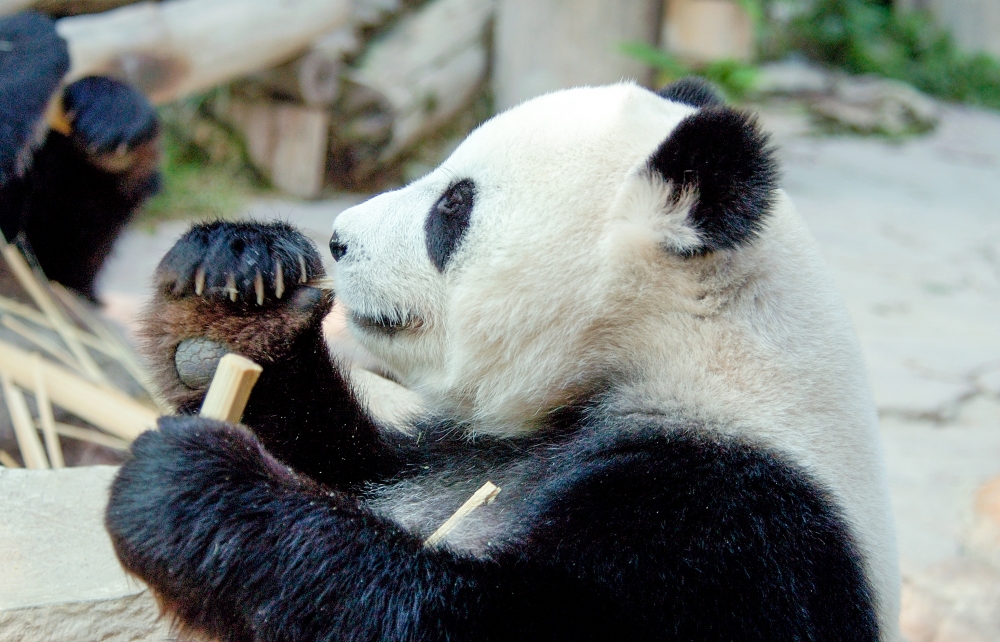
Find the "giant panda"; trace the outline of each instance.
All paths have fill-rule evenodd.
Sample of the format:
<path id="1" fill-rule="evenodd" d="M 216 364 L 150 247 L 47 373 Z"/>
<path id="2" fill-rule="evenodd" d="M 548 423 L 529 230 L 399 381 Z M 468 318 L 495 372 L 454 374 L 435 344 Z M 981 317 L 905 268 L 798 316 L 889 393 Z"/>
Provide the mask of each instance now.
<path id="1" fill-rule="evenodd" d="M 425 407 L 399 431 L 374 420 L 323 343 L 322 321 L 333 302 L 316 248 L 288 223 L 219 222 L 194 226 L 162 260 L 146 325 L 147 349 L 165 391 L 181 412 L 137 440 L 111 488 L 106 524 L 122 565 L 151 586 L 165 609 L 187 630 L 217 640 L 514 640 L 885 641 L 897 639 L 898 570 L 875 412 L 856 338 L 813 241 L 781 189 L 773 151 L 754 117 L 725 106 L 709 86 L 686 79 L 655 93 L 631 83 L 564 90 L 525 102 L 478 127 L 433 173 L 343 212 L 334 222 L 332 284 L 355 336 Z M 239 427 L 194 416 L 205 392 L 207 370 L 222 351 L 242 353 L 265 367 Z M 487 479 L 502 488 L 495 501 L 470 513 L 437 547 L 423 541 Z"/>

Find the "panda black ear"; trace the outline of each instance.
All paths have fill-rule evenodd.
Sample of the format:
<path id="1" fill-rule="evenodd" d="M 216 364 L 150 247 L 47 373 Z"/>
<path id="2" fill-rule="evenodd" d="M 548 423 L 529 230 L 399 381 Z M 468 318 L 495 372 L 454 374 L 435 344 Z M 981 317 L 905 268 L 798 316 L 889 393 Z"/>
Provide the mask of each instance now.
<path id="1" fill-rule="evenodd" d="M 663 98 L 697 108 L 716 106 L 723 106 L 725 103 L 722 97 L 712 85 L 700 77 L 689 76 L 667 85 L 657 92 Z"/>
<path id="2" fill-rule="evenodd" d="M 686 198 L 694 198 L 685 224 L 693 228 L 701 243 L 700 247 L 686 248 L 685 253 L 701 254 L 715 250 L 733 248 L 753 238 L 759 230 L 773 203 L 778 177 L 777 164 L 767 136 L 760 129 L 752 116 L 723 107 L 712 107 L 688 116 L 677 126 L 649 159 L 647 169 L 661 177 L 670 187 L 669 205 L 676 205 Z"/>

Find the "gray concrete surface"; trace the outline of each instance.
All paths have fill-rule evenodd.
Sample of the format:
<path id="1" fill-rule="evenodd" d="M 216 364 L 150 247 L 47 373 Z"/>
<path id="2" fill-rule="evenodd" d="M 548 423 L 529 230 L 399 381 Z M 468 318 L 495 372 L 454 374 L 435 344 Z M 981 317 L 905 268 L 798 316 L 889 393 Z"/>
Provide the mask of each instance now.
<path id="1" fill-rule="evenodd" d="M 783 164 L 784 184 L 816 236 L 840 286 L 860 336 L 882 420 L 889 479 L 894 501 L 904 574 L 915 575 L 961 552 L 961 535 L 970 520 L 973 490 L 989 477 L 1000 474 L 1000 198 L 1000 114 L 964 108 L 945 108 L 940 129 L 928 136 L 903 142 L 853 137 L 816 137 L 798 107 L 775 105 L 762 111 L 763 123 L 772 130 Z M 179 222 L 161 225 L 154 234 L 135 229 L 126 233 L 101 280 L 101 288 L 117 315 L 127 317 L 144 294 L 148 277 L 158 260 L 185 226 Z M 315 204 L 263 200 L 248 207 L 248 214 L 261 218 L 280 217 L 300 224 L 325 248 L 334 215 L 358 199 L 349 197 Z"/>

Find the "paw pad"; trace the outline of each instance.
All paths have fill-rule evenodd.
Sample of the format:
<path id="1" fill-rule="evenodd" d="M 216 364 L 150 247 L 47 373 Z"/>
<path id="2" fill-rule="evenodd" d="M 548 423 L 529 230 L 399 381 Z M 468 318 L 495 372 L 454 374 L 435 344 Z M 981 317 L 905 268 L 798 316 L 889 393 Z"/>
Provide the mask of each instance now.
<path id="1" fill-rule="evenodd" d="M 176 349 L 174 361 L 179 378 L 189 388 L 198 390 L 205 389 L 209 386 L 222 357 L 229 352 L 226 347 L 216 342 L 203 338 L 194 338 L 182 341 Z"/>

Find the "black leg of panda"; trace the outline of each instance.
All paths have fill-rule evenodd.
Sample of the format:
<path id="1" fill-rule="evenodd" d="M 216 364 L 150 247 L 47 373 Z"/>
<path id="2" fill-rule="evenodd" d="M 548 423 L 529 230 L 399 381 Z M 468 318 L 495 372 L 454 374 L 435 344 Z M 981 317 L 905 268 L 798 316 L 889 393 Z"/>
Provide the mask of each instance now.
<path id="1" fill-rule="evenodd" d="M 18 233 L 26 241 L 46 276 L 96 301 L 94 281 L 118 236 L 141 204 L 159 188 L 158 158 L 158 123 L 153 108 L 143 96 L 130 87 L 112 79 L 93 77 L 75 82 L 66 88 L 63 99 L 68 116 L 72 119 L 72 131 L 68 136 L 51 130 L 43 145 L 36 151 L 25 174 L 5 185 L 0 196 L 0 218 L 6 222 L 4 232 L 11 241 Z"/>
<path id="2" fill-rule="evenodd" d="M 723 442 L 660 425 L 599 425 L 581 429 L 557 446 L 550 441 L 524 456 L 539 473 L 526 490 L 497 498 L 519 514 L 523 532 L 502 542 L 482 558 L 425 548 L 417 537 L 352 498 L 291 475 L 241 429 L 197 418 L 163 419 L 161 430 L 140 436 L 113 487 L 106 522 L 124 567 L 147 582 L 184 627 L 225 640 L 487 640 L 695 640 L 709 642 L 792 640 L 873 642 L 879 638 L 872 597 L 843 519 L 805 474 L 750 446 Z"/>
<path id="3" fill-rule="evenodd" d="M 252 394 L 242 420 L 273 455 L 303 474 L 337 488 L 393 472 L 395 461 L 385 441 L 392 437 L 377 427 L 358 402 L 331 356 L 323 336 L 322 322 L 332 306 L 332 295 L 317 286 L 324 273 L 317 249 L 309 239 L 287 224 L 217 222 L 194 226 L 163 258 L 156 272 L 155 295 L 144 322 L 144 350 L 165 395 L 184 415 L 198 412 L 217 361 L 226 350 L 242 354 L 263 366 L 263 372 Z"/>

